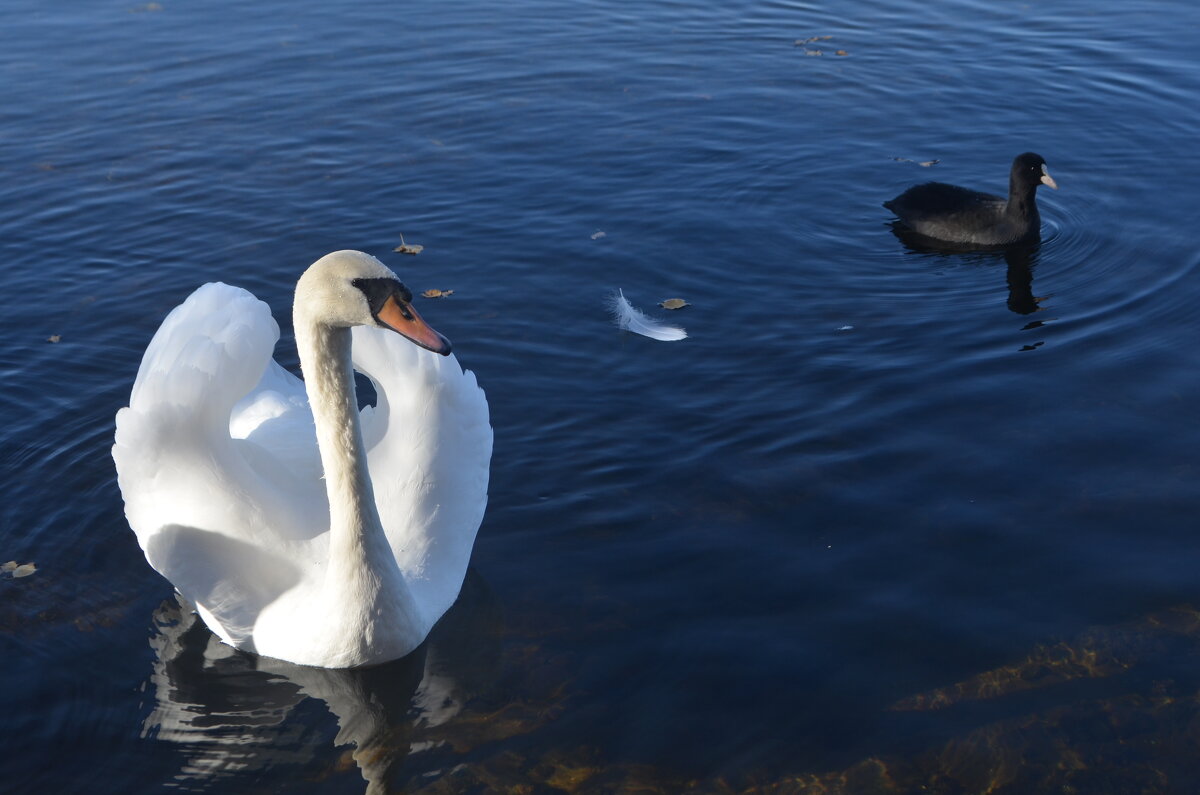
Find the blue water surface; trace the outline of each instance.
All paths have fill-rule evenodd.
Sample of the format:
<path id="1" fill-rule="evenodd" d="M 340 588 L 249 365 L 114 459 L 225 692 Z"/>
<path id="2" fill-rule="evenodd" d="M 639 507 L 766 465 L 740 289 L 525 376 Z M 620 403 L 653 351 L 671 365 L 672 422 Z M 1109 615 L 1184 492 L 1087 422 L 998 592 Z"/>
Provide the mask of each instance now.
<path id="1" fill-rule="evenodd" d="M 0 561 L 37 564 L 32 576 L 0 578 L 0 787 L 15 792 L 990 792 L 1192 792 L 1200 775 L 1195 746 L 1200 716 L 1200 541 L 1196 535 L 1200 301 L 1199 63 L 1194 53 L 1200 6 L 1183 2 L 647 2 L 156 2 L 0 3 L 0 412 Z M 295 369 L 289 310 L 296 277 L 321 254 L 349 247 L 379 255 L 415 291 L 454 290 L 418 305 L 487 391 L 496 436 L 489 504 L 461 600 L 414 656 L 367 672 L 320 672 L 223 648 L 148 565 L 126 523 L 108 447 L 146 344 L 166 313 L 204 281 L 247 287 L 271 306 L 283 329 L 279 360 Z M 1061 189 L 1040 191 L 1042 245 L 1019 255 L 912 250 L 894 235 L 881 201 L 930 178 L 1003 193 L 1013 155 L 1040 152 Z M 605 302 L 618 287 L 636 307 L 688 329 L 688 340 L 666 344 L 617 330 Z M 675 296 L 691 305 L 672 313 L 655 305 Z M 402 241 L 425 246 L 414 258 L 393 251 Z"/>

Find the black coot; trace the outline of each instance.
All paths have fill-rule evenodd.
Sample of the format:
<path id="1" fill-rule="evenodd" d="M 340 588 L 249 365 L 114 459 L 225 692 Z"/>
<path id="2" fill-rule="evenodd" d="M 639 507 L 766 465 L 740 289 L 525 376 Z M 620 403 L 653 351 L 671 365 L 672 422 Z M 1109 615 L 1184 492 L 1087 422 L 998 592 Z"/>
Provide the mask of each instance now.
<path id="1" fill-rule="evenodd" d="M 909 230 L 936 241 L 984 246 L 995 246 L 1035 242 L 1040 238 L 1040 221 L 1035 195 L 1040 183 L 1057 190 L 1057 185 L 1047 171 L 1044 159 L 1036 153 L 1024 153 L 1014 159 L 1010 175 L 1008 199 L 947 184 L 932 182 L 915 186 L 882 205 L 892 211 Z"/>

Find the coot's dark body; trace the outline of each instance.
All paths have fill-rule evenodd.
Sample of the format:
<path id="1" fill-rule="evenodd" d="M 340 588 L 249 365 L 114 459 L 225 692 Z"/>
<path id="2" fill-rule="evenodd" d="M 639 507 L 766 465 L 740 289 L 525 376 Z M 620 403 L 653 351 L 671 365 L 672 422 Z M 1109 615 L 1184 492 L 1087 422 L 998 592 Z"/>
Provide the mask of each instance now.
<path id="1" fill-rule="evenodd" d="M 1025 153 L 1015 158 L 1012 165 L 1008 198 L 979 192 L 948 184 L 933 182 L 915 186 L 883 205 L 890 210 L 913 232 L 936 241 L 983 246 L 999 246 L 1037 241 L 1040 237 L 1040 220 L 1035 197 L 1037 188 L 1041 183 L 1056 189 L 1057 185 L 1047 172 L 1044 159 L 1035 153 Z"/>

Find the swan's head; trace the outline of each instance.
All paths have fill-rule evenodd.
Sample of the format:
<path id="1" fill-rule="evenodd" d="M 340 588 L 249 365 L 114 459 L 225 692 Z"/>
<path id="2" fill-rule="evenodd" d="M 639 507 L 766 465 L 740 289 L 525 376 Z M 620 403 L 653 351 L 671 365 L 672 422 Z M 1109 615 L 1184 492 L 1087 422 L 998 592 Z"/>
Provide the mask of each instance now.
<path id="1" fill-rule="evenodd" d="M 345 250 L 326 255 L 310 266 L 300 278 L 295 291 L 294 315 L 297 325 L 304 322 L 334 327 L 371 326 L 395 331 L 419 346 L 442 355 L 451 353 L 451 343 L 426 323 L 412 305 L 412 294 L 393 272 L 372 256 L 357 251 Z"/>

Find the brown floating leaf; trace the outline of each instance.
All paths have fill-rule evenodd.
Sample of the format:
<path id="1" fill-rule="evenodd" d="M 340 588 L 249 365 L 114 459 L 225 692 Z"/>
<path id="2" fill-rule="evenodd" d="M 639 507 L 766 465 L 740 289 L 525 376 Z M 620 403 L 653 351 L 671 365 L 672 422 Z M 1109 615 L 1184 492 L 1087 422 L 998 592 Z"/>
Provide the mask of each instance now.
<path id="1" fill-rule="evenodd" d="M 61 335 L 54 334 L 48 337 L 47 341 L 51 343 L 57 343 L 61 341 Z"/>
<path id="2" fill-rule="evenodd" d="M 15 578 L 23 578 L 36 572 L 36 565 L 33 563 L 28 563 L 16 567 L 11 574 Z"/>
<path id="3" fill-rule="evenodd" d="M 680 309 L 691 305 L 683 299 L 677 298 L 672 298 L 664 301 L 659 304 L 662 308 L 672 310 Z"/>
<path id="4" fill-rule="evenodd" d="M 447 297 L 453 294 L 455 290 L 441 290 L 432 288 L 423 292 L 421 295 L 427 298 L 440 298 Z"/>
<path id="5" fill-rule="evenodd" d="M 848 54 L 847 50 L 840 49 L 835 52 L 835 55 L 840 56 L 847 56 Z"/>
<path id="6" fill-rule="evenodd" d="M 411 255 L 419 254 L 423 249 L 423 245 L 413 244 L 407 244 L 402 233 L 401 236 L 402 244 L 392 249 L 396 252 Z"/>

